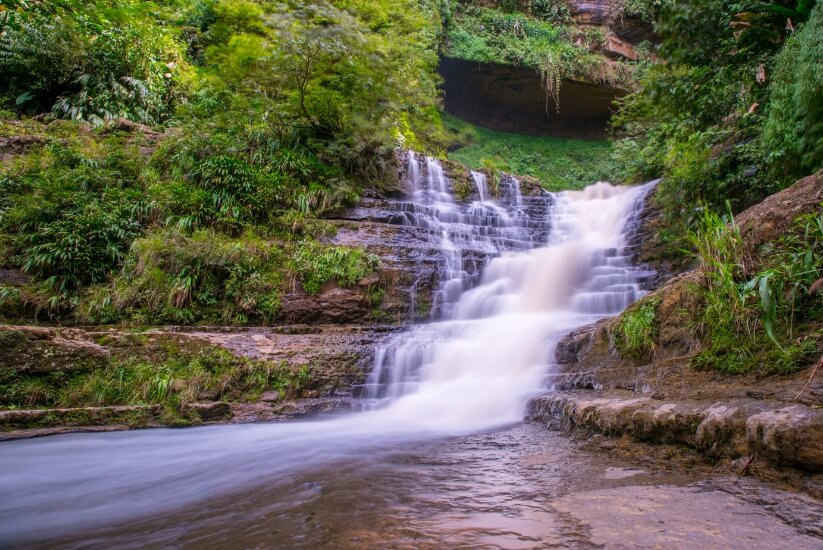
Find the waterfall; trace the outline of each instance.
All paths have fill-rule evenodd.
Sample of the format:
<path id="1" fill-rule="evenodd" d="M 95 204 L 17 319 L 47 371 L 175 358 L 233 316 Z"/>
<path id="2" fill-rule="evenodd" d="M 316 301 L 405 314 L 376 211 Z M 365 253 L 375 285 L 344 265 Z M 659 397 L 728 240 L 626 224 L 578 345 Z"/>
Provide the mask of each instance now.
<path id="1" fill-rule="evenodd" d="M 409 198 L 399 204 L 405 222 L 433 239 L 442 238 L 443 266 L 440 273 L 440 318 L 399 335 L 378 351 L 367 391 L 375 410 L 320 421 L 214 426 L 183 430 L 164 429 L 60 436 L 2 443 L 0 451 L 0 545 L 40 540 L 163 512 L 311 468 L 319 464 L 353 460 L 374 449 L 497 428 L 521 420 L 529 397 L 547 391 L 555 343 L 570 331 L 619 310 L 642 294 L 639 283 L 644 274 L 632 266 L 625 251 L 626 235 L 634 223 L 649 185 L 631 188 L 599 183 L 581 191 L 559 193 L 550 198 L 551 231 L 538 248 L 533 248 L 534 236 L 543 232 L 528 215 L 516 215 L 516 204 L 502 205 L 489 200 L 460 206 L 452 197 L 449 184 L 438 161 L 426 158 L 424 175 L 420 161 L 411 154 L 407 175 Z M 468 263 L 483 273 L 470 277 Z M 511 187 L 500 195 L 517 196 Z M 480 254 L 480 259 L 468 262 L 467 256 Z"/>
<path id="2" fill-rule="evenodd" d="M 523 207 L 523 199 L 520 185 L 520 181 L 516 177 L 512 176 L 511 179 L 513 187 L 514 198 L 514 202 L 515 206 L 519 209 Z"/>
<path id="3" fill-rule="evenodd" d="M 485 175 L 476 171 L 471 174 L 481 200 L 461 205 L 455 199 L 440 162 L 436 159 L 427 156 L 422 163 L 412 151 L 407 156 L 406 178 L 407 198 L 396 205 L 404 213 L 403 223 L 429 233 L 429 238 L 439 250 L 440 260 L 437 277 L 438 285 L 432 296 L 431 319 L 451 317 L 455 305 L 464 291 L 474 285 L 488 260 L 504 251 L 523 251 L 534 247 L 533 229 L 514 203 L 506 205 L 490 200 Z M 416 286 L 410 289 L 411 317 L 416 314 Z M 512 197 L 520 196 L 518 192 L 512 192 Z"/>
<path id="4" fill-rule="evenodd" d="M 478 192 L 479 197 L 481 202 L 486 202 L 489 197 L 488 187 L 487 182 L 487 176 L 480 172 L 472 171 L 471 176 L 474 182 Z"/>
<path id="5" fill-rule="evenodd" d="M 429 416 L 456 423 L 505 418 L 516 421 L 529 394 L 542 388 L 557 340 L 574 328 L 618 312 L 643 295 L 640 282 L 647 274 L 633 266 L 625 250 L 626 235 L 642 206 L 642 200 L 650 186 L 620 187 L 601 182 L 582 190 L 556 193 L 548 215 L 552 226 L 548 241 L 541 248 L 513 253 L 500 249 L 484 270 L 478 285 L 459 294 L 440 322 L 423 325 L 377 349 L 375 366 L 367 382 L 366 395 L 386 407 L 384 414 L 401 418 Z M 447 266 L 456 264 L 455 251 L 443 243 Z M 514 199 L 522 201 L 517 180 L 512 180 Z"/>

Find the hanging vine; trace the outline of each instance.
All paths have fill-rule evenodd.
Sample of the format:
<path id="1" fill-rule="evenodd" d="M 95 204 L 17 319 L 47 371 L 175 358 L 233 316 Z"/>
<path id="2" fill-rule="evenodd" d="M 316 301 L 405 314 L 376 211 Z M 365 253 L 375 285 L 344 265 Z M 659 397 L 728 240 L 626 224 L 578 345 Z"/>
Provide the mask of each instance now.
<path id="1" fill-rule="evenodd" d="M 555 58 L 554 52 L 548 50 L 545 60 L 538 65 L 537 69 L 545 95 L 545 110 L 548 118 L 551 116 L 549 110 L 549 100 L 552 99 L 556 107 L 556 113 L 560 113 L 560 91 L 562 80 L 562 72 L 561 65 Z"/>

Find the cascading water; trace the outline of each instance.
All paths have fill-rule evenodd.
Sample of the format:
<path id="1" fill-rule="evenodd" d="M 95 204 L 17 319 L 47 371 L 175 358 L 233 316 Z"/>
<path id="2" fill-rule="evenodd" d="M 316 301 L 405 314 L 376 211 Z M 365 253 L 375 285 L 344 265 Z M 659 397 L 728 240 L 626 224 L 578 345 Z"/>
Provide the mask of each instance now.
<path id="1" fill-rule="evenodd" d="M 507 207 L 490 200 L 486 176 L 478 172 L 471 172 L 480 200 L 466 205 L 459 204 L 453 197 L 450 184 L 439 161 L 430 157 L 425 158 L 425 172 L 414 152 L 409 152 L 407 160 L 406 183 L 410 200 L 399 203 L 398 207 L 405 213 L 402 223 L 429 232 L 439 248 L 441 259 L 438 275 L 439 287 L 434 291 L 431 318 L 448 318 L 464 290 L 472 285 L 488 259 L 505 251 L 522 251 L 534 247 L 534 228 L 530 226 L 522 211 L 522 196 L 519 191 L 519 184 L 512 184 L 512 204 Z M 411 302 L 416 307 L 413 295 Z"/>
<path id="2" fill-rule="evenodd" d="M 551 236 L 542 248 L 532 249 L 533 226 L 515 207 L 505 208 L 488 200 L 460 207 L 453 199 L 439 163 L 428 158 L 425 177 L 417 159 L 411 156 L 408 170 L 411 200 L 402 204 L 406 222 L 449 242 L 440 290 L 440 321 L 416 327 L 377 352 L 376 367 L 370 379 L 369 393 L 379 406 L 374 410 L 317 422 L 215 426 L 186 430 L 151 430 L 102 434 L 75 434 L 0 444 L 0 544 L 39 539 L 158 513 L 324 463 L 351 460 L 369 449 L 391 448 L 398 443 L 483 431 L 521 420 L 529 397 L 545 388 L 554 345 L 566 332 L 618 310 L 640 295 L 637 272 L 623 251 L 627 230 L 640 207 L 648 186 L 629 188 L 600 183 L 578 192 L 559 193 L 551 204 Z M 478 284 L 473 285 L 463 264 L 466 256 L 478 248 L 494 258 L 486 265 Z"/>
<path id="3" fill-rule="evenodd" d="M 404 414 L 418 414 L 422 411 L 437 411 L 438 415 L 466 422 L 477 420 L 479 415 L 516 420 L 522 413 L 522 405 L 530 392 L 540 388 L 557 339 L 573 328 L 620 311 L 642 295 L 640 279 L 648 274 L 634 267 L 625 253 L 626 235 L 642 205 L 642 199 L 652 184 L 634 188 L 614 186 L 600 182 L 583 190 L 560 193 L 555 196 L 549 215 L 552 228 L 547 246 L 527 252 L 507 253 L 493 259 L 484 271 L 479 285 L 461 294 L 442 322 L 422 326 L 398 337 L 377 351 L 375 366 L 367 382 L 366 396 L 377 399 L 389 399 L 389 410 L 402 410 Z"/>
<path id="4" fill-rule="evenodd" d="M 487 177 L 486 175 L 480 172 L 472 171 L 471 175 L 476 187 L 481 202 L 485 202 L 488 200 L 489 196 Z"/>

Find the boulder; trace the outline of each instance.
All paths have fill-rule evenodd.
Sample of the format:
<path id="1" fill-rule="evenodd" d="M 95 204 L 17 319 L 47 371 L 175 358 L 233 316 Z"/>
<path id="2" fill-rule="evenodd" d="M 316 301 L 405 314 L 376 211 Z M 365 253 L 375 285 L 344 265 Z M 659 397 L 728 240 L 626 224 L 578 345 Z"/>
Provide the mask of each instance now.
<path id="1" fill-rule="evenodd" d="M 823 411 L 800 405 L 795 405 L 754 415 L 746 420 L 746 436 L 750 451 L 758 453 L 777 462 L 791 463 L 809 470 L 823 470 Z"/>
<path id="2" fill-rule="evenodd" d="M 269 391 L 262 394 L 260 399 L 262 402 L 266 402 L 271 403 L 280 401 L 281 395 L 279 391 Z"/>

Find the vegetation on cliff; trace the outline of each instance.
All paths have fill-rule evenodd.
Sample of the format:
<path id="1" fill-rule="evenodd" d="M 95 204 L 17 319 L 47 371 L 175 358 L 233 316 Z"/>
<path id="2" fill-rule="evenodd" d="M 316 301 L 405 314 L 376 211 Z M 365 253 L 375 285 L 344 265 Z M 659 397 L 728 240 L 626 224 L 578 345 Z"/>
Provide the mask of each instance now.
<path id="1" fill-rule="evenodd" d="M 570 12 L 565 2 L 534 2 L 527 8 L 515 9 L 512 3 L 503 2 L 493 8 L 477 5 L 473 2 L 459 2 L 446 13 L 447 31 L 444 42 L 444 55 L 451 57 L 485 63 L 509 64 L 535 68 L 547 93 L 559 100 L 562 79 L 573 79 L 596 83 L 607 83 L 620 87 L 630 87 L 636 64 L 628 62 L 613 62 L 598 51 L 606 45 L 608 38 L 603 28 L 592 26 L 580 28 L 573 24 Z"/>
<path id="2" fill-rule="evenodd" d="M 823 142 L 820 138 L 823 76 L 821 34 L 823 27 L 823 7 L 812 2 L 775 2 L 702 0 L 695 2 L 665 4 L 655 29 L 663 41 L 657 51 L 660 62 L 647 66 L 637 91 L 623 99 L 613 125 L 617 133 L 616 158 L 623 179 L 635 181 L 664 176 L 658 199 L 673 222 L 697 223 L 702 203 L 722 213 L 728 201 L 735 213 L 823 166 Z"/>
<path id="3" fill-rule="evenodd" d="M 754 247 L 734 224 L 734 214 L 823 167 L 823 64 L 823 6 L 814 2 L 730 2 L 702 1 L 665 4 L 655 27 L 662 40 L 657 52 L 661 62 L 646 67 L 637 91 L 623 99 L 613 123 L 617 137 L 614 159 L 621 178 L 634 182 L 664 176 L 655 199 L 667 218 L 666 229 L 657 238 L 669 243 L 669 254 L 693 254 L 705 278 L 693 290 L 702 298 L 699 310 L 689 321 L 705 345 L 692 365 L 735 374 L 760 369 L 769 372 L 790 372 L 808 365 L 820 352 L 820 298 L 811 288 L 823 275 L 819 210 L 791 220 L 786 232 Z M 783 217 L 798 216 L 785 211 Z"/>
<path id="4" fill-rule="evenodd" d="M 333 230 L 316 217 L 339 206 L 356 203 L 362 187 L 390 180 L 395 167 L 394 146 L 434 139 L 439 131 L 435 68 L 440 19 L 435 3 L 362 1 L 300 3 L 211 0 L 157 2 L 3 2 L 0 17 L 0 99 L 4 106 L 2 136 L 30 136 L 31 145 L 4 164 L 0 179 L 0 263 L 33 277 L 26 287 L 3 285 L 0 296 L 6 311 L 19 312 L 27 306 L 57 315 L 79 314 L 85 321 L 108 322 L 131 316 L 141 322 L 263 319 L 275 314 L 285 284 L 301 280 L 312 293 L 332 278 L 345 285 L 374 267 L 374 260 L 357 250 L 330 250 L 307 256 L 305 241 Z M 70 119 L 74 123 L 18 121 L 11 110 L 43 120 Z"/>

